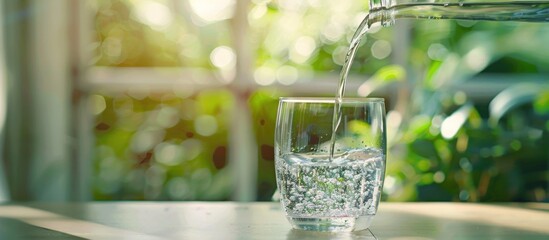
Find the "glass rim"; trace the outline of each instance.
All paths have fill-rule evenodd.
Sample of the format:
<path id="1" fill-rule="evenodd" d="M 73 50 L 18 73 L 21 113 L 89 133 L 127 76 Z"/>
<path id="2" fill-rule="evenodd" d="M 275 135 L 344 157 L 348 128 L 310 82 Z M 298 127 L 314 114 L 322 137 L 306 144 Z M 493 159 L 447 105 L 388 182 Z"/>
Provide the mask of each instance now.
<path id="1" fill-rule="evenodd" d="M 336 98 L 334 97 L 280 97 L 279 100 L 280 102 L 299 103 L 335 103 Z M 377 103 L 375 102 L 384 103 L 384 98 L 374 97 L 342 97 L 343 103 L 366 103 L 370 102 Z"/>

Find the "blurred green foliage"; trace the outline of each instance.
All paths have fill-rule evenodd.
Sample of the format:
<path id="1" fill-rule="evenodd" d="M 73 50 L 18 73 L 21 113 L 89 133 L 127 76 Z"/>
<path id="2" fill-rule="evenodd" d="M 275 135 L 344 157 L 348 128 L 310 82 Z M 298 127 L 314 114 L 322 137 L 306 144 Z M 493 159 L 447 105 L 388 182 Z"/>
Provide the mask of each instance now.
<path id="1" fill-rule="evenodd" d="M 95 53 L 92 63 L 98 66 L 123 67 L 183 67 L 214 69 L 209 58 L 212 51 L 217 47 L 230 44 L 230 22 L 222 20 L 207 24 L 200 24 L 192 20 L 188 14 L 191 10 L 184 2 L 163 0 L 156 1 L 144 0 L 97 0 L 91 5 L 95 7 L 95 42 L 92 46 Z"/>
<path id="2" fill-rule="evenodd" d="M 444 21 L 412 21 L 412 36 L 423 36 L 413 39 L 405 66 L 389 65 L 378 69 L 361 88 L 366 87 L 368 93 L 378 94 L 392 87 L 397 95 L 388 100 L 393 103 L 387 116 L 389 143 L 387 176 L 384 191 L 384 199 L 391 201 L 548 201 L 547 186 L 549 182 L 549 150 L 545 147 L 549 140 L 549 103 L 547 96 L 547 83 L 522 83 L 521 76 L 526 73 L 534 73 L 546 80 L 549 75 L 549 58 L 545 57 L 545 53 L 536 53 L 549 38 L 546 27 L 540 24 Z M 467 83 L 471 77 L 495 74 L 511 74 L 517 78 L 512 82 L 506 82 L 508 89 L 492 96 L 472 97 L 455 88 Z M 259 92 L 250 99 L 256 119 L 271 118 L 270 122 L 274 121 L 274 108 L 270 114 L 253 106 L 274 105 L 280 95 L 289 95 L 293 93 Z M 521 39 L 525 32 L 533 39 L 526 45 L 517 45 L 505 39 Z M 261 179 L 263 185 L 275 186 L 274 179 Z M 264 164 L 259 172 L 272 172 L 272 166 Z M 258 138 L 262 143 L 272 141 L 272 137 L 264 138 L 258 133 Z M 480 54 L 474 58 L 467 57 L 476 52 Z M 469 61 L 483 61 L 471 65 Z M 362 73 L 354 68 L 353 74 Z"/>
<path id="3" fill-rule="evenodd" d="M 209 90 L 185 97 L 178 96 L 172 92 L 165 92 L 121 94 L 94 94 L 92 104 L 97 108 L 94 132 L 96 137 L 95 144 L 94 176 L 93 189 L 94 198 L 100 200 L 228 200 L 232 192 L 232 176 L 227 168 L 228 120 L 233 107 L 233 94 L 225 90 Z"/>
<path id="4" fill-rule="evenodd" d="M 388 111 L 388 169 L 383 198 L 393 201 L 545 201 L 549 199 L 548 187 L 549 137 L 549 92 L 542 85 L 518 86 L 524 73 L 535 73 L 549 80 L 549 52 L 543 50 L 549 39 L 548 24 L 463 21 L 399 20 L 394 26 L 375 30 L 363 41 L 351 70 L 352 77 L 366 82 L 358 89 L 348 89 L 348 95 L 373 95 L 387 98 Z M 253 126 L 258 148 L 258 200 L 270 200 L 276 188 L 274 165 L 274 129 L 278 97 L 298 94 L 304 96 L 314 93 L 282 91 L 272 88 L 255 88 L 248 96 L 227 86 L 181 96 L 170 91 L 141 93 L 129 91 L 92 93 L 95 122 L 95 147 L 93 191 L 95 199 L 216 200 L 227 200 L 234 189 L 230 184 L 233 176 L 226 170 L 229 116 L 237 97 L 247 97 L 253 120 Z M 97 11 L 95 17 L 94 65 L 116 67 L 178 67 L 207 69 L 227 79 L 236 64 L 231 53 L 235 54 L 233 38 L 237 28 L 229 15 L 221 10 L 200 11 L 199 1 L 97 0 L 93 5 Z M 325 1 L 268 0 L 250 2 L 247 14 L 247 46 L 252 54 L 250 71 L 259 86 L 288 85 L 326 73 L 337 75 L 344 60 L 350 38 L 367 11 L 367 1 Z M 516 75 L 516 79 L 504 84 L 517 87 L 497 95 L 469 96 L 466 91 L 457 90 L 473 77 L 485 75 L 498 82 L 497 74 Z M 333 96 L 335 90 L 321 95 Z M 220 0 L 218 7 L 229 2 Z"/>
<path id="5" fill-rule="evenodd" d="M 343 62 L 351 38 L 356 28 L 366 15 L 368 8 L 368 1 L 294 1 L 281 0 L 277 1 L 259 1 L 251 6 L 249 21 L 251 32 L 251 40 L 254 44 L 250 46 L 257 55 L 255 65 L 259 68 L 277 69 L 283 66 L 290 66 L 299 70 L 299 74 L 310 75 L 320 72 L 338 71 Z M 377 67 L 388 63 L 388 58 L 368 65 L 358 64 L 354 66 L 358 71 L 373 73 Z M 361 53 L 356 58 L 358 62 L 366 59 L 369 54 Z M 370 48 L 373 42 L 364 42 L 366 48 Z"/>
<path id="6" fill-rule="evenodd" d="M 258 146 L 258 165 L 257 184 L 258 200 L 265 201 L 269 201 L 276 190 L 276 186 L 274 162 L 274 129 L 276 122 L 276 117 L 278 106 L 278 98 L 280 93 L 267 90 L 260 90 L 253 93 L 249 100 L 249 106 L 252 111 L 253 126 L 257 144 Z"/>
<path id="7" fill-rule="evenodd" d="M 456 201 L 547 201 L 549 197 L 547 190 L 549 179 L 549 151 L 541 146 L 548 145 L 549 133 L 545 126 L 549 119 L 549 114 L 540 110 L 547 106 L 543 99 L 549 75 L 549 56 L 541 49 L 549 38 L 546 24 L 536 23 L 461 21 L 439 20 L 435 21 L 419 20 L 413 21 L 412 36 L 423 36 L 412 39 L 407 69 L 407 83 L 400 83 L 395 109 L 388 114 L 388 122 L 395 125 L 390 133 L 388 176 L 385 192 L 389 200 Z M 504 82 L 509 88 L 491 96 L 486 94 L 481 97 L 469 97 L 466 92 L 458 90 L 461 85 L 474 84 L 470 79 L 476 76 L 490 76 L 492 81 L 497 81 L 499 76 L 515 76 L 512 82 Z M 542 82 L 524 84 L 522 78 L 528 74 L 535 74 Z M 497 86 L 497 82 L 487 82 L 488 86 Z"/>

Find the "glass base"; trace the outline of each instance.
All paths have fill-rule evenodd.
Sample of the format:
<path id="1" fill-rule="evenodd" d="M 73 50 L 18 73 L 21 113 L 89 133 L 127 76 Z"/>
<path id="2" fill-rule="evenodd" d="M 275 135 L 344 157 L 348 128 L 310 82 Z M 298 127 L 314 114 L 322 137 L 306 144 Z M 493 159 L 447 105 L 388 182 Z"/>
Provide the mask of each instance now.
<path id="1" fill-rule="evenodd" d="M 288 217 L 289 222 L 292 224 L 293 228 L 298 229 L 312 231 L 337 232 L 345 232 L 358 231 L 367 229 L 370 225 L 374 216 L 375 215 L 366 215 L 368 216 L 352 217 L 322 217 L 318 218 L 302 217 Z"/>

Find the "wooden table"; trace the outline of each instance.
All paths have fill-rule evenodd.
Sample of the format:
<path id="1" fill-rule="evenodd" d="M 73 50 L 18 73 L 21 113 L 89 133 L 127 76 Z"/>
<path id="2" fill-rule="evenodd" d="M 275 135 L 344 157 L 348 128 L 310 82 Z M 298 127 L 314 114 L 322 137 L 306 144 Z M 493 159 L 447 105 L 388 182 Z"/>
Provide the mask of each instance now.
<path id="1" fill-rule="evenodd" d="M 549 203 L 511 204 L 431 203 L 390 203 L 382 202 L 370 231 L 335 234 L 292 230 L 278 203 L 191 202 L 92 202 L 88 203 L 40 203 L 6 204 L 0 205 L 0 239 L 219 239 L 226 240 L 239 239 L 391 239 L 395 240 L 408 239 L 549 239 Z"/>

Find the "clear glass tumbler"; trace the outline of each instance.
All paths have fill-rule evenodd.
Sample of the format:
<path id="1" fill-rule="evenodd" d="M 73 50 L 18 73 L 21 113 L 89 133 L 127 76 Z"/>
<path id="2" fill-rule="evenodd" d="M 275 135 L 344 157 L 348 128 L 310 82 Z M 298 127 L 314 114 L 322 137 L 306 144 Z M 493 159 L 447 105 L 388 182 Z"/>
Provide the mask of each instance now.
<path id="1" fill-rule="evenodd" d="M 275 134 L 275 155 L 276 177 L 282 205 L 292 226 L 297 229 L 321 231 L 355 231 L 367 229 L 376 213 L 380 198 L 384 179 L 386 162 L 386 144 L 385 109 L 384 100 L 379 98 L 344 98 L 341 103 L 341 120 L 332 143 L 332 129 L 335 98 L 281 98 L 279 103 Z M 329 155 L 332 148 L 333 156 Z"/>

